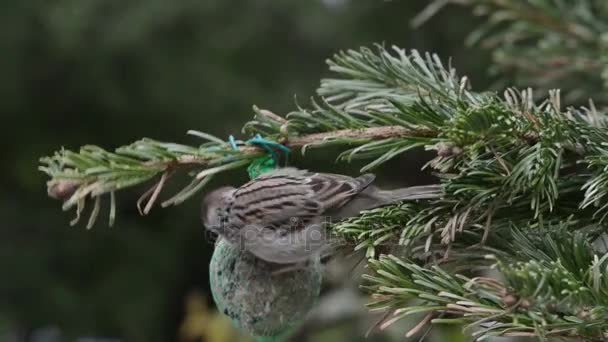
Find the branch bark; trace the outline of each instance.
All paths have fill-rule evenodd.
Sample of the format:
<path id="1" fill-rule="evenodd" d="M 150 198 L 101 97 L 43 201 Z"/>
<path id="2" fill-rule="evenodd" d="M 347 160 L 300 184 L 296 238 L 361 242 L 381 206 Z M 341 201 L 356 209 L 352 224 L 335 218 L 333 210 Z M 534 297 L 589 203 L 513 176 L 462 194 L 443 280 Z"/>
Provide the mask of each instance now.
<path id="1" fill-rule="evenodd" d="M 407 129 L 401 126 L 381 126 L 379 127 L 375 127 L 360 129 L 346 129 L 323 133 L 317 133 L 288 139 L 285 145 L 289 147 L 296 148 L 302 147 L 306 145 L 325 140 L 332 140 L 346 138 L 354 138 L 374 140 L 378 140 L 390 138 L 417 137 L 431 137 L 436 135 L 436 133 L 430 130 L 413 130 Z"/>
<path id="2" fill-rule="evenodd" d="M 412 130 L 399 126 L 381 126 L 359 129 L 345 129 L 328 132 L 318 133 L 293 137 L 288 137 L 281 142 L 284 146 L 295 149 L 301 148 L 307 145 L 329 140 L 350 139 L 364 139 L 372 141 L 393 138 L 416 137 L 432 137 L 436 135 L 436 132 L 429 130 Z M 191 165 L 205 165 L 207 161 L 193 155 L 187 155 L 179 158 L 172 166 L 179 167 L 177 164 L 182 165 L 186 164 Z M 254 146 L 243 146 L 239 148 L 239 152 L 246 154 L 263 154 L 264 150 Z"/>

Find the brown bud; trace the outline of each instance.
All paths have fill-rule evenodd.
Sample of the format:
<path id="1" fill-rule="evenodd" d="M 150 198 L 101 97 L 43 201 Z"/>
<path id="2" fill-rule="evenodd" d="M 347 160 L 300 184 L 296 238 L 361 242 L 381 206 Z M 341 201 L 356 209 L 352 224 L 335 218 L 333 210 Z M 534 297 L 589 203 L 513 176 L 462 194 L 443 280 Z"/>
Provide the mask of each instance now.
<path id="1" fill-rule="evenodd" d="M 71 197 L 81 184 L 78 180 L 60 180 L 58 181 L 51 181 L 47 183 L 47 191 L 48 195 L 52 198 L 61 200 L 65 200 Z"/>
<path id="2" fill-rule="evenodd" d="M 503 303 L 508 307 L 510 307 L 516 304 L 518 300 L 514 295 L 510 294 L 507 294 L 502 297 L 502 299 Z"/>
<path id="3" fill-rule="evenodd" d="M 530 145 L 533 145 L 537 143 L 539 139 L 539 136 L 537 132 L 531 132 L 533 131 L 524 133 L 523 137 L 522 137 L 524 141 Z"/>
<path id="4" fill-rule="evenodd" d="M 439 143 L 436 145 L 437 149 L 437 155 L 441 157 L 448 157 L 452 155 L 452 146 L 446 143 Z"/>
<path id="5" fill-rule="evenodd" d="M 453 144 L 445 143 L 439 143 L 436 145 L 437 151 L 437 155 L 441 157 L 448 157 L 462 154 L 463 153 L 463 149 L 461 147 L 452 145 Z"/>
<path id="6" fill-rule="evenodd" d="M 588 308 L 584 308 L 577 312 L 577 317 L 580 319 L 585 320 L 590 318 L 591 314 L 590 310 Z"/>

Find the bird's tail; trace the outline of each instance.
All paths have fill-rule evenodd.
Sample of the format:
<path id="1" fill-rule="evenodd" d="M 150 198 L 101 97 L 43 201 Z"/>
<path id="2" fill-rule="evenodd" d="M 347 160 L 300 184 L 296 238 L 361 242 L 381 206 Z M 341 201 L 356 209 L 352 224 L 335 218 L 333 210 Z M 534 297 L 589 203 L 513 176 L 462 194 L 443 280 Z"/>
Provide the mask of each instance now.
<path id="1" fill-rule="evenodd" d="M 435 185 L 431 185 L 415 186 L 403 188 L 392 190 L 380 190 L 380 197 L 386 200 L 386 204 L 401 201 L 410 200 L 429 199 L 433 199 L 440 198 L 443 194 L 442 186 L 437 184 Z"/>

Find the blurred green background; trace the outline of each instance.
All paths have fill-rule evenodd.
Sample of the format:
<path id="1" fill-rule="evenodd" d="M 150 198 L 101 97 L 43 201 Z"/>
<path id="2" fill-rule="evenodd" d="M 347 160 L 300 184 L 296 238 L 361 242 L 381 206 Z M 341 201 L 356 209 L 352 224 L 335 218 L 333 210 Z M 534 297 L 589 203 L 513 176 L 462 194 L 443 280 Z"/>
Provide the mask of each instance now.
<path id="1" fill-rule="evenodd" d="M 295 108 L 294 95 L 305 106 L 321 78 L 329 75 L 324 60 L 337 51 L 378 42 L 440 53 L 443 58 L 451 57 L 460 73 L 469 75 L 476 89 L 485 89 L 490 83 L 486 71 L 490 62 L 487 52 L 463 46 L 465 37 L 478 23 L 466 8 L 449 7 L 419 29 L 411 29 L 410 20 L 425 7 L 427 1 L 332 0 L 286 1 L 256 0 L 127 0 L 61 0 L 29 1 L 7 0 L 0 2 L 0 112 L 2 116 L 0 187 L 0 337 L 2 341 L 64 341 L 87 337 L 102 337 L 110 341 L 184 341 L 221 340 L 208 332 L 217 328 L 208 289 L 208 266 L 212 245 L 204 240 L 198 213 L 200 195 L 180 207 L 153 211 L 148 217 L 140 217 L 134 205 L 143 187 L 119 193 L 117 225 L 110 229 L 102 219 L 91 231 L 82 226 L 68 227 L 72 213 L 62 213 L 59 203 L 46 197 L 45 176 L 36 170 L 39 158 L 63 147 L 76 150 L 81 144 L 93 144 L 111 149 L 143 137 L 186 143 L 199 143 L 184 133 L 191 128 L 223 136 L 239 133 L 240 126 L 252 116 L 252 104 L 283 114 Z M 302 340 L 351 341 L 362 336 L 366 327 L 339 324 L 322 330 L 317 337 L 297 337 Z M 392 337 L 377 336 L 378 341 Z M 395 338 L 402 340 L 403 330 Z"/>

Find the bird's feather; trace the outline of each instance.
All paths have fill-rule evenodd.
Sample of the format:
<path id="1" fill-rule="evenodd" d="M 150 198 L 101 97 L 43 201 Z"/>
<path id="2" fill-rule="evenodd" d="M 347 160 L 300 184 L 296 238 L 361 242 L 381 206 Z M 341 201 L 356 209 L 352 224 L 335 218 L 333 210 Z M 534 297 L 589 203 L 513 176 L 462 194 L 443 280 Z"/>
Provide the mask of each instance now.
<path id="1" fill-rule="evenodd" d="M 382 190 L 371 184 L 376 177 L 370 173 L 356 178 L 337 174 L 315 173 L 294 168 L 283 168 L 262 175 L 238 188 L 223 188 L 208 194 L 203 202 L 203 220 L 208 228 L 220 234 L 234 244 L 239 244 L 261 259 L 276 263 L 293 263 L 303 261 L 329 247 L 326 229 L 328 225 L 325 217 L 338 220 L 357 215 L 362 211 L 404 200 L 431 199 L 442 196 L 441 186 L 435 185 L 405 188 L 388 191 Z"/>
<path id="2" fill-rule="evenodd" d="M 261 176 L 243 185 L 233 193 L 232 200 L 227 209 L 226 215 L 231 218 L 228 223 L 235 226 L 243 226 L 249 224 L 261 224 L 265 226 L 278 228 L 296 224 L 307 224 L 327 211 L 341 206 L 366 188 L 373 181 L 374 176 L 369 174 L 356 178 L 332 174 L 314 173 L 293 168 L 284 168 Z"/>

